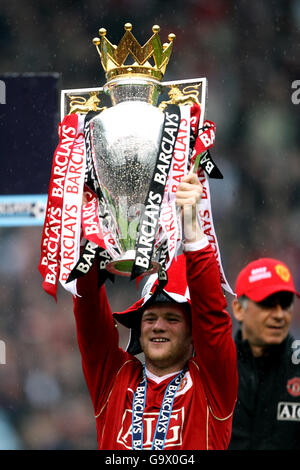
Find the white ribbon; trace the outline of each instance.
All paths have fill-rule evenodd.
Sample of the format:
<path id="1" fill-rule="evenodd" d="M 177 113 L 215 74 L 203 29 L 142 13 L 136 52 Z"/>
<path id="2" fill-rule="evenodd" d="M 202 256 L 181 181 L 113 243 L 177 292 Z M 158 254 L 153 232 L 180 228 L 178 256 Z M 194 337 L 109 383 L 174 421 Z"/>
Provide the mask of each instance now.
<path id="1" fill-rule="evenodd" d="M 69 161 L 64 188 L 64 194 L 62 216 L 61 248 L 60 275 L 59 280 L 63 287 L 74 295 L 77 295 L 76 279 L 67 284 L 66 281 L 71 271 L 78 261 L 80 253 L 81 221 L 81 211 L 86 161 L 85 141 L 83 131 L 85 115 L 78 115 L 78 130 L 76 139 Z"/>

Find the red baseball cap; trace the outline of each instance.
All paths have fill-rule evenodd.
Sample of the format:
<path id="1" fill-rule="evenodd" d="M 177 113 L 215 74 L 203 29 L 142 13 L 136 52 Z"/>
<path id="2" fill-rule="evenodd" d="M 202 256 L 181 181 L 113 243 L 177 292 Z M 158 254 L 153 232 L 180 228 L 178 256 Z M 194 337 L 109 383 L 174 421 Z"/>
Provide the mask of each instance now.
<path id="1" fill-rule="evenodd" d="M 255 302 L 259 302 L 263 300 L 267 297 L 279 291 L 287 291 L 295 294 L 300 298 L 300 294 L 295 289 L 293 278 L 287 266 L 282 262 L 278 260 L 270 258 L 260 258 L 248 264 L 239 274 L 237 278 L 235 291 L 238 298 L 243 295 L 246 296 Z"/>

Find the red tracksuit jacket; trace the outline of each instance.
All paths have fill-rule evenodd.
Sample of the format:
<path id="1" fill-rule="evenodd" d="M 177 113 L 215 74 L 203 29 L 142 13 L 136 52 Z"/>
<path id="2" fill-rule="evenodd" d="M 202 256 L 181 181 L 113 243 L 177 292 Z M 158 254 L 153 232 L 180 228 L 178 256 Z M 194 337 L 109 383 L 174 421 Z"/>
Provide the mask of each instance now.
<path id="1" fill-rule="evenodd" d="M 164 449 L 169 450 L 224 450 L 228 447 L 231 435 L 232 416 L 237 394 L 238 381 L 236 359 L 236 350 L 232 335 L 232 321 L 226 310 L 226 301 L 221 287 L 219 269 L 212 249 L 209 244 L 206 248 L 194 252 L 186 252 L 187 278 L 192 304 L 192 327 L 195 356 L 189 360 L 188 370 L 175 397 Z M 134 392 L 140 381 L 142 372 L 142 364 L 138 359 L 118 347 L 118 333 L 107 299 L 104 286 L 97 288 L 96 268 L 93 268 L 90 273 L 78 280 L 78 292 L 81 297 L 74 297 L 74 309 L 79 347 L 82 357 L 83 370 L 94 408 L 97 428 L 98 448 L 104 450 L 122 450 L 131 449 L 132 404 Z M 158 378 L 150 374 L 148 378 L 146 405 L 144 411 L 144 449 L 150 449 L 157 419 L 166 387 L 170 381 L 170 377 Z"/>

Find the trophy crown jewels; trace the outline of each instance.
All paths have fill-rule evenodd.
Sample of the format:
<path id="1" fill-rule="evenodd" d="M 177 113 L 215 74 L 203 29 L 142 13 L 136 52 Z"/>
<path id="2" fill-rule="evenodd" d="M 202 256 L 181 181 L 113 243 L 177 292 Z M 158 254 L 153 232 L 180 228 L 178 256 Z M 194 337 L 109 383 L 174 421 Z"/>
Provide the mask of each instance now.
<path id="1" fill-rule="evenodd" d="M 106 28 L 99 28 L 100 39 L 97 37 L 92 40 L 100 56 L 102 65 L 106 73 L 107 80 L 113 79 L 119 76 L 132 77 L 132 74 L 137 75 L 150 77 L 160 81 L 163 77 L 172 52 L 173 42 L 175 38 L 175 34 L 171 33 L 168 35 L 169 43 L 162 44 L 159 35 L 160 28 L 157 24 L 152 27 L 153 34 L 149 40 L 142 46 L 140 44 L 131 32 L 132 28 L 131 22 L 124 25 L 125 32 L 118 46 L 112 44 L 106 37 Z M 124 64 L 130 54 L 135 61 L 131 64 Z M 153 66 L 149 61 L 152 57 Z"/>

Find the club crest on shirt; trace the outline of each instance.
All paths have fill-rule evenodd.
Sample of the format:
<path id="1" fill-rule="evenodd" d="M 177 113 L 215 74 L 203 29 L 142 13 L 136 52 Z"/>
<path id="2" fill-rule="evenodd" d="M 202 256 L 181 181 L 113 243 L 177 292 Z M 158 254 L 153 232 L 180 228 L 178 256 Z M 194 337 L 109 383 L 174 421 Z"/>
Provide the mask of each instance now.
<path id="1" fill-rule="evenodd" d="M 182 445 L 182 435 L 184 419 L 184 407 L 172 411 L 164 448 L 172 447 L 178 447 Z M 118 443 L 124 446 L 125 449 L 132 449 L 132 410 L 126 409 L 123 415 L 121 428 L 117 438 Z M 151 449 L 153 439 L 159 412 L 145 412 L 143 418 L 144 423 L 143 436 L 143 449 Z"/>
<path id="2" fill-rule="evenodd" d="M 186 386 L 188 382 L 188 379 L 185 377 L 184 377 L 181 382 L 179 387 L 177 391 L 178 392 L 182 391 Z"/>
<path id="3" fill-rule="evenodd" d="M 288 393 L 293 396 L 296 397 L 300 396 L 300 377 L 296 377 L 289 379 L 286 386 Z"/>

